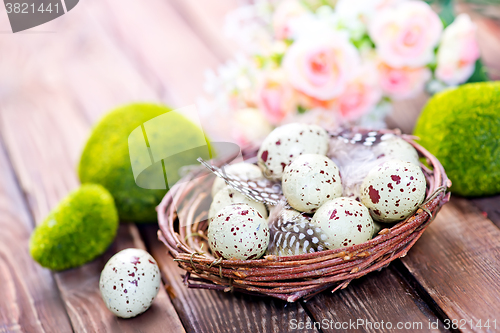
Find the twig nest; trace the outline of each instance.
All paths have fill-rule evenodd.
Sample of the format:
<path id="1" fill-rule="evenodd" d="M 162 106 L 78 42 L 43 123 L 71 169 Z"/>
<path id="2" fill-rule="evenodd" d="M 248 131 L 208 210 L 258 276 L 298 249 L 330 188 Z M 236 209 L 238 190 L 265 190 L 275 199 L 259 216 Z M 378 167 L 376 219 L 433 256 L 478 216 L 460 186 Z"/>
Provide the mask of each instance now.
<path id="1" fill-rule="evenodd" d="M 107 263 L 101 273 L 99 284 L 101 295 L 108 309 L 118 317 L 127 318 L 133 317 L 145 311 L 150 307 L 158 292 L 161 285 L 161 275 L 157 263 L 149 253 L 141 249 L 131 248 L 120 251 L 114 255 Z"/>
<path id="2" fill-rule="evenodd" d="M 311 213 L 315 211 L 325 202 L 342 196 L 342 188 L 339 170 L 335 163 L 324 155 L 314 154 L 304 154 L 295 159 L 290 165 L 286 166 L 283 174 L 282 183 L 283 193 L 290 205 L 297 210 L 306 213 Z"/>
<path id="3" fill-rule="evenodd" d="M 235 176 L 243 180 L 257 180 L 263 178 L 263 175 L 261 170 L 257 165 L 245 162 L 235 163 L 237 164 L 228 165 L 224 167 L 224 171 L 228 174 Z M 214 181 L 211 193 L 213 197 L 222 189 L 227 185 L 224 180 L 218 177 Z"/>
<path id="4" fill-rule="evenodd" d="M 227 206 L 238 203 L 243 203 L 247 204 L 258 211 L 266 219 L 268 216 L 267 210 L 264 204 L 253 200 L 229 186 L 226 186 L 218 192 L 215 196 L 213 200 L 209 209 L 208 215 L 209 221 L 221 210 Z"/>
<path id="5" fill-rule="evenodd" d="M 283 209 L 276 220 L 270 224 L 271 237 L 267 252 L 266 253 L 270 255 L 285 256 L 297 255 L 325 250 L 327 248 L 322 240 L 327 238 L 322 236 L 322 230 L 311 222 L 311 218 L 293 209 Z"/>
<path id="6" fill-rule="evenodd" d="M 312 224 L 321 229 L 322 236 L 322 240 L 329 249 L 339 248 L 363 243 L 371 239 L 373 234 L 373 221 L 367 208 L 356 200 L 349 198 L 342 197 L 327 202 L 320 207 L 314 215 L 312 219 Z"/>
<path id="7" fill-rule="evenodd" d="M 305 154 L 315 154 L 326 155 L 328 148 L 329 137 L 326 131 L 322 128 L 316 125 L 311 125 L 299 123 L 291 123 L 277 128 L 268 135 L 260 147 L 258 154 L 258 165 L 262 170 L 265 177 L 272 179 L 281 179 L 284 169 L 288 165 L 299 156 Z"/>
<path id="8" fill-rule="evenodd" d="M 420 165 L 418 153 L 412 145 L 403 139 L 394 135 L 391 139 L 384 140 L 377 144 L 373 146 L 373 152 L 377 158 L 385 158 L 389 160 L 396 159 L 412 163 L 418 166 Z"/>
<path id="9" fill-rule="evenodd" d="M 368 207 L 373 218 L 380 222 L 393 222 L 405 219 L 413 213 L 423 201 L 425 197 L 426 187 L 426 179 L 420 167 L 412 163 L 399 160 L 390 160 L 371 170 L 363 181 L 361 188 L 361 202 Z"/>
<path id="10" fill-rule="evenodd" d="M 270 234 L 266 219 L 255 209 L 247 204 L 234 204 L 224 208 L 218 212 L 209 225 L 207 234 L 210 248 L 216 257 L 221 257 L 225 259 L 238 259 L 243 260 L 256 259 L 263 255 L 268 246 Z"/>

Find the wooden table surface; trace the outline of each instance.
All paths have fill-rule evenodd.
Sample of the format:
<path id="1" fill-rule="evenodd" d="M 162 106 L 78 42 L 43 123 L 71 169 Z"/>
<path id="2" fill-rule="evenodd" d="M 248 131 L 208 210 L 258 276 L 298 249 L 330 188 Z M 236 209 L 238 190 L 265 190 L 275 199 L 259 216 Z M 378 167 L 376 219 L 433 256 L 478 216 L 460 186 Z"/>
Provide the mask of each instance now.
<path id="1" fill-rule="evenodd" d="M 292 331 L 300 325 L 315 324 L 322 327 L 305 331 L 335 332 L 335 322 L 345 325 L 340 331 L 416 331 L 418 327 L 397 330 L 396 324 L 422 325 L 422 331 L 447 331 L 450 321 L 458 322 L 459 331 L 500 331 L 500 197 L 469 200 L 454 196 L 403 260 L 397 260 L 387 268 L 355 281 L 346 289 L 333 294 L 326 292 L 307 302 L 287 303 L 271 299 L 205 290 L 188 290 L 182 283 L 180 270 L 156 238 L 157 225 L 122 224 L 115 242 L 105 255 L 79 268 L 61 272 L 53 272 L 42 268 L 30 258 L 27 241 L 35 225 L 71 190 L 79 186 L 75 171 L 80 152 L 91 127 L 105 112 L 119 105 L 135 101 L 156 101 L 179 107 L 194 103 L 202 91 L 204 70 L 221 63 L 233 54 L 234 47 L 222 34 L 223 18 L 226 12 L 237 6 L 236 0 L 85 0 L 69 13 L 52 22 L 22 33 L 11 34 L 5 11 L 0 14 L 0 186 L 0 332 L 280 332 Z M 116 252 L 127 247 L 139 247 L 148 249 L 160 264 L 165 285 L 149 311 L 134 319 L 117 319 L 105 307 L 98 290 L 99 274 L 107 260 Z M 484 59 L 494 73 L 500 73 L 500 24 L 493 19 L 474 14 Z M 426 95 L 413 100 L 398 103 L 389 124 L 410 132 Z M 382 329 L 366 326 L 355 328 L 342 324 L 358 320 L 387 323 Z M 483 326 L 488 319 L 490 328 L 476 325 L 480 319 Z"/>

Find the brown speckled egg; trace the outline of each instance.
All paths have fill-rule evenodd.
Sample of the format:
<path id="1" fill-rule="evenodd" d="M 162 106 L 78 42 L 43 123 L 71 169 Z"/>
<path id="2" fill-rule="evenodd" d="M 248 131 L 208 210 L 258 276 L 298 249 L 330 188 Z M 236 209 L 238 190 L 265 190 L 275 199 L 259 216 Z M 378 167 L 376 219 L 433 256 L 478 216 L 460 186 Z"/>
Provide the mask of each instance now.
<path id="1" fill-rule="evenodd" d="M 266 250 L 269 243 L 270 234 L 266 219 L 256 210 L 252 207 L 246 204 L 234 204 L 224 208 L 218 212 L 209 225 L 207 234 L 210 248 L 214 256 L 226 259 L 239 259 L 243 260 L 252 259 L 256 259 L 263 255 Z"/>
<path id="2" fill-rule="evenodd" d="M 311 125 L 299 123 L 291 123 L 277 128 L 268 135 L 260 147 L 258 154 L 258 165 L 262 170 L 265 177 L 272 179 L 281 179 L 284 169 L 288 165 L 299 156 L 305 154 L 315 154 L 326 155 L 328 148 L 329 137 L 326 131 L 322 128 L 316 125 Z"/>
<path id="3" fill-rule="evenodd" d="M 150 307 L 158 292 L 161 285 L 161 275 L 157 264 L 153 257 L 147 252 L 141 249 L 130 248 L 121 251 L 114 255 L 107 263 L 101 273 L 99 284 L 101 295 L 108 309 L 118 317 L 127 318 L 134 317 L 144 312 Z"/>
<path id="4" fill-rule="evenodd" d="M 224 169 L 225 172 L 231 175 L 237 176 L 243 180 L 258 180 L 264 177 L 261 170 L 257 165 L 249 163 L 241 162 L 243 163 L 238 163 L 230 165 L 225 166 Z M 218 177 L 214 181 L 212 188 L 212 197 L 214 197 L 220 190 L 226 186 L 226 184 L 224 180 Z"/>
<path id="5" fill-rule="evenodd" d="M 310 213 L 315 211 L 325 202 L 342 196 L 342 186 L 338 168 L 334 162 L 325 156 L 317 154 L 305 154 L 300 156 L 284 169 L 282 181 L 282 187 L 284 195 L 291 207 L 301 212 Z"/>
<path id="6" fill-rule="evenodd" d="M 409 143 L 403 139 L 396 136 L 394 136 L 389 139 L 383 141 L 374 146 L 373 147 L 373 153 L 375 154 L 376 158 L 380 158 L 384 157 L 388 159 L 396 159 L 412 163 L 418 166 L 420 165 L 419 158 L 418 154 L 415 148 Z"/>
<path id="7" fill-rule="evenodd" d="M 361 186 L 361 202 L 368 207 L 373 218 L 378 221 L 388 223 L 403 220 L 415 212 L 424 199 L 426 190 L 426 179 L 420 167 L 412 163 L 399 160 L 390 160 L 372 169 L 365 178 Z"/>
<path id="8" fill-rule="evenodd" d="M 332 249 L 355 245 L 365 242 L 372 238 L 373 232 L 373 221 L 367 208 L 356 200 L 349 198 L 342 197 L 327 202 L 322 205 L 313 216 L 311 224 L 321 229 L 320 233 L 323 241 L 328 249 Z"/>
<path id="9" fill-rule="evenodd" d="M 209 221 L 222 209 L 227 206 L 237 203 L 244 203 L 249 205 L 258 211 L 265 218 L 269 217 L 268 216 L 267 210 L 264 204 L 253 200 L 247 197 L 243 194 L 228 186 L 226 186 L 218 192 L 215 196 L 209 210 L 208 215 Z"/>

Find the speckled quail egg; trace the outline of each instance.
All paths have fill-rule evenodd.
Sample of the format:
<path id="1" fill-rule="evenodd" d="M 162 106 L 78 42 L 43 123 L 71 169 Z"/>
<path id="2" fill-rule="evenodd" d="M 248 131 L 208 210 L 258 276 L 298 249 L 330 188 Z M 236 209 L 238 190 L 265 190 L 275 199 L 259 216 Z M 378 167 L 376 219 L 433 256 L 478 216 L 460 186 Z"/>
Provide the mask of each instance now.
<path id="1" fill-rule="evenodd" d="M 257 165 L 245 162 L 235 163 L 237 164 L 228 165 L 224 167 L 224 171 L 228 174 L 236 176 L 244 180 L 258 180 L 264 177 L 261 170 Z M 212 197 L 214 197 L 220 190 L 226 186 L 226 184 L 224 180 L 218 177 L 214 181 L 212 188 Z"/>
<path id="2" fill-rule="evenodd" d="M 342 196 L 342 190 L 341 179 L 339 174 L 339 170 L 335 163 L 324 155 L 314 154 L 305 154 L 300 156 L 289 165 L 285 167 L 282 179 L 282 187 L 283 193 L 291 207 L 299 211 L 309 213 L 316 211 L 324 202 Z"/>
<path id="3" fill-rule="evenodd" d="M 292 209 L 283 209 L 274 220 L 269 222 L 270 233 L 271 232 L 269 245 L 266 254 L 280 256 L 286 256 L 297 255 L 325 250 L 326 247 L 322 240 L 322 230 L 314 225 L 311 221 L 311 217 Z"/>
<path id="4" fill-rule="evenodd" d="M 266 138 L 259 149 L 258 156 L 258 165 L 262 170 L 265 177 L 272 179 L 281 179 L 284 168 L 300 155 L 305 154 L 315 154 L 326 155 L 328 148 L 329 137 L 326 131 L 322 128 L 316 125 L 311 125 L 299 123 L 292 123 L 275 128 Z"/>
<path id="5" fill-rule="evenodd" d="M 389 223 L 405 219 L 413 213 L 423 201 L 425 197 L 426 187 L 426 179 L 420 167 L 412 163 L 399 160 L 390 160 L 372 169 L 365 178 L 361 186 L 361 202 L 368 207 L 373 218 L 378 221 Z"/>
<path id="6" fill-rule="evenodd" d="M 239 192 L 228 186 L 226 186 L 218 192 L 215 196 L 213 200 L 209 209 L 208 215 L 209 221 L 223 208 L 230 205 L 237 203 L 244 203 L 249 205 L 255 209 L 265 218 L 269 217 L 268 216 L 267 210 L 264 204 L 253 200 L 247 197 L 243 194 Z"/>
<path id="7" fill-rule="evenodd" d="M 117 316 L 124 318 L 134 317 L 144 312 L 150 307 L 159 291 L 161 284 L 161 275 L 157 264 L 153 257 L 147 252 L 141 249 L 130 248 L 121 251 L 114 255 L 107 263 L 101 273 L 99 285 L 101 294 L 107 308 Z"/>
<path id="8" fill-rule="evenodd" d="M 243 260 L 259 258 L 266 250 L 269 243 L 269 238 L 270 234 L 266 219 L 255 209 L 247 204 L 234 204 L 224 208 L 218 212 L 209 225 L 207 234 L 210 248 L 216 257 L 221 257 L 225 259 L 238 259 Z"/>
<path id="9" fill-rule="evenodd" d="M 418 154 L 415 148 L 409 143 L 405 140 L 401 138 L 393 135 L 390 139 L 384 140 L 377 144 L 373 146 L 373 152 L 377 158 L 386 158 L 387 160 L 396 159 L 412 163 L 418 166 L 420 165 L 419 158 Z"/>
<path id="10" fill-rule="evenodd" d="M 342 197 L 324 203 L 317 211 L 314 215 L 311 221 L 313 225 L 321 230 L 321 239 L 329 249 L 333 249 L 360 244 L 372 238 L 373 232 L 373 221 L 367 208 L 356 200 L 349 198 Z"/>

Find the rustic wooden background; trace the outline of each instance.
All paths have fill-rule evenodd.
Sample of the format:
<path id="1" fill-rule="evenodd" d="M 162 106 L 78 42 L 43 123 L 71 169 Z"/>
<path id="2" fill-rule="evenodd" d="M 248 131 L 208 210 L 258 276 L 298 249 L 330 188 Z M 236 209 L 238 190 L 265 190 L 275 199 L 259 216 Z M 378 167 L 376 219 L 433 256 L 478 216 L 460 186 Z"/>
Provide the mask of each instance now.
<path id="1" fill-rule="evenodd" d="M 224 15 L 238 4 L 236 0 L 84 0 L 73 10 L 59 19 L 28 31 L 12 35 L 4 10 L 0 17 L 0 332 L 273 332 L 289 331 L 291 319 L 304 322 L 331 320 L 343 322 L 360 318 L 371 321 L 412 322 L 439 322 L 439 331 L 445 331 L 446 320 L 496 320 L 500 332 L 500 197 L 471 200 L 453 197 L 407 256 L 383 270 L 353 282 L 348 288 L 335 294 L 323 293 L 310 301 L 291 304 L 274 300 L 211 291 L 189 290 L 182 285 L 180 271 L 156 238 L 157 225 L 141 226 L 122 224 L 115 242 L 104 256 L 80 268 L 62 272 L 52 272 L 37 265 L 29 255 L 28 240 L 33 227 L 71 190 L 79 186 L 75 171 L 80 152 L 91 127 L 103 113 L 119 105 L 135 101 L 156 101 L 178 106 L 193 104 L 201 93 L 205 68 L 214 67 L 234 54 L 234 47 L 221 34 Z M 117 319 L 105 308 L 98 291 L 99 274 L 106 261 L 120 249 L 134 246 L 148 249 L 161 265 L 165 286 L 149 311 L 136 318 L 127 320 Z M 479 40 L 485 63 L 497 78 L 500 71 L 500 24 L 493 15 L 481 16 L 471 11 L 470 6 L 460 6 L 458 10 L 471 12 L 479 30 Z M 398 104 L 390 123 L 409 133 L 427 96 Z M 463 331 L 489 331 L 467 325 Z M 492 6 L 485 14 L 496 13 Z"/>

